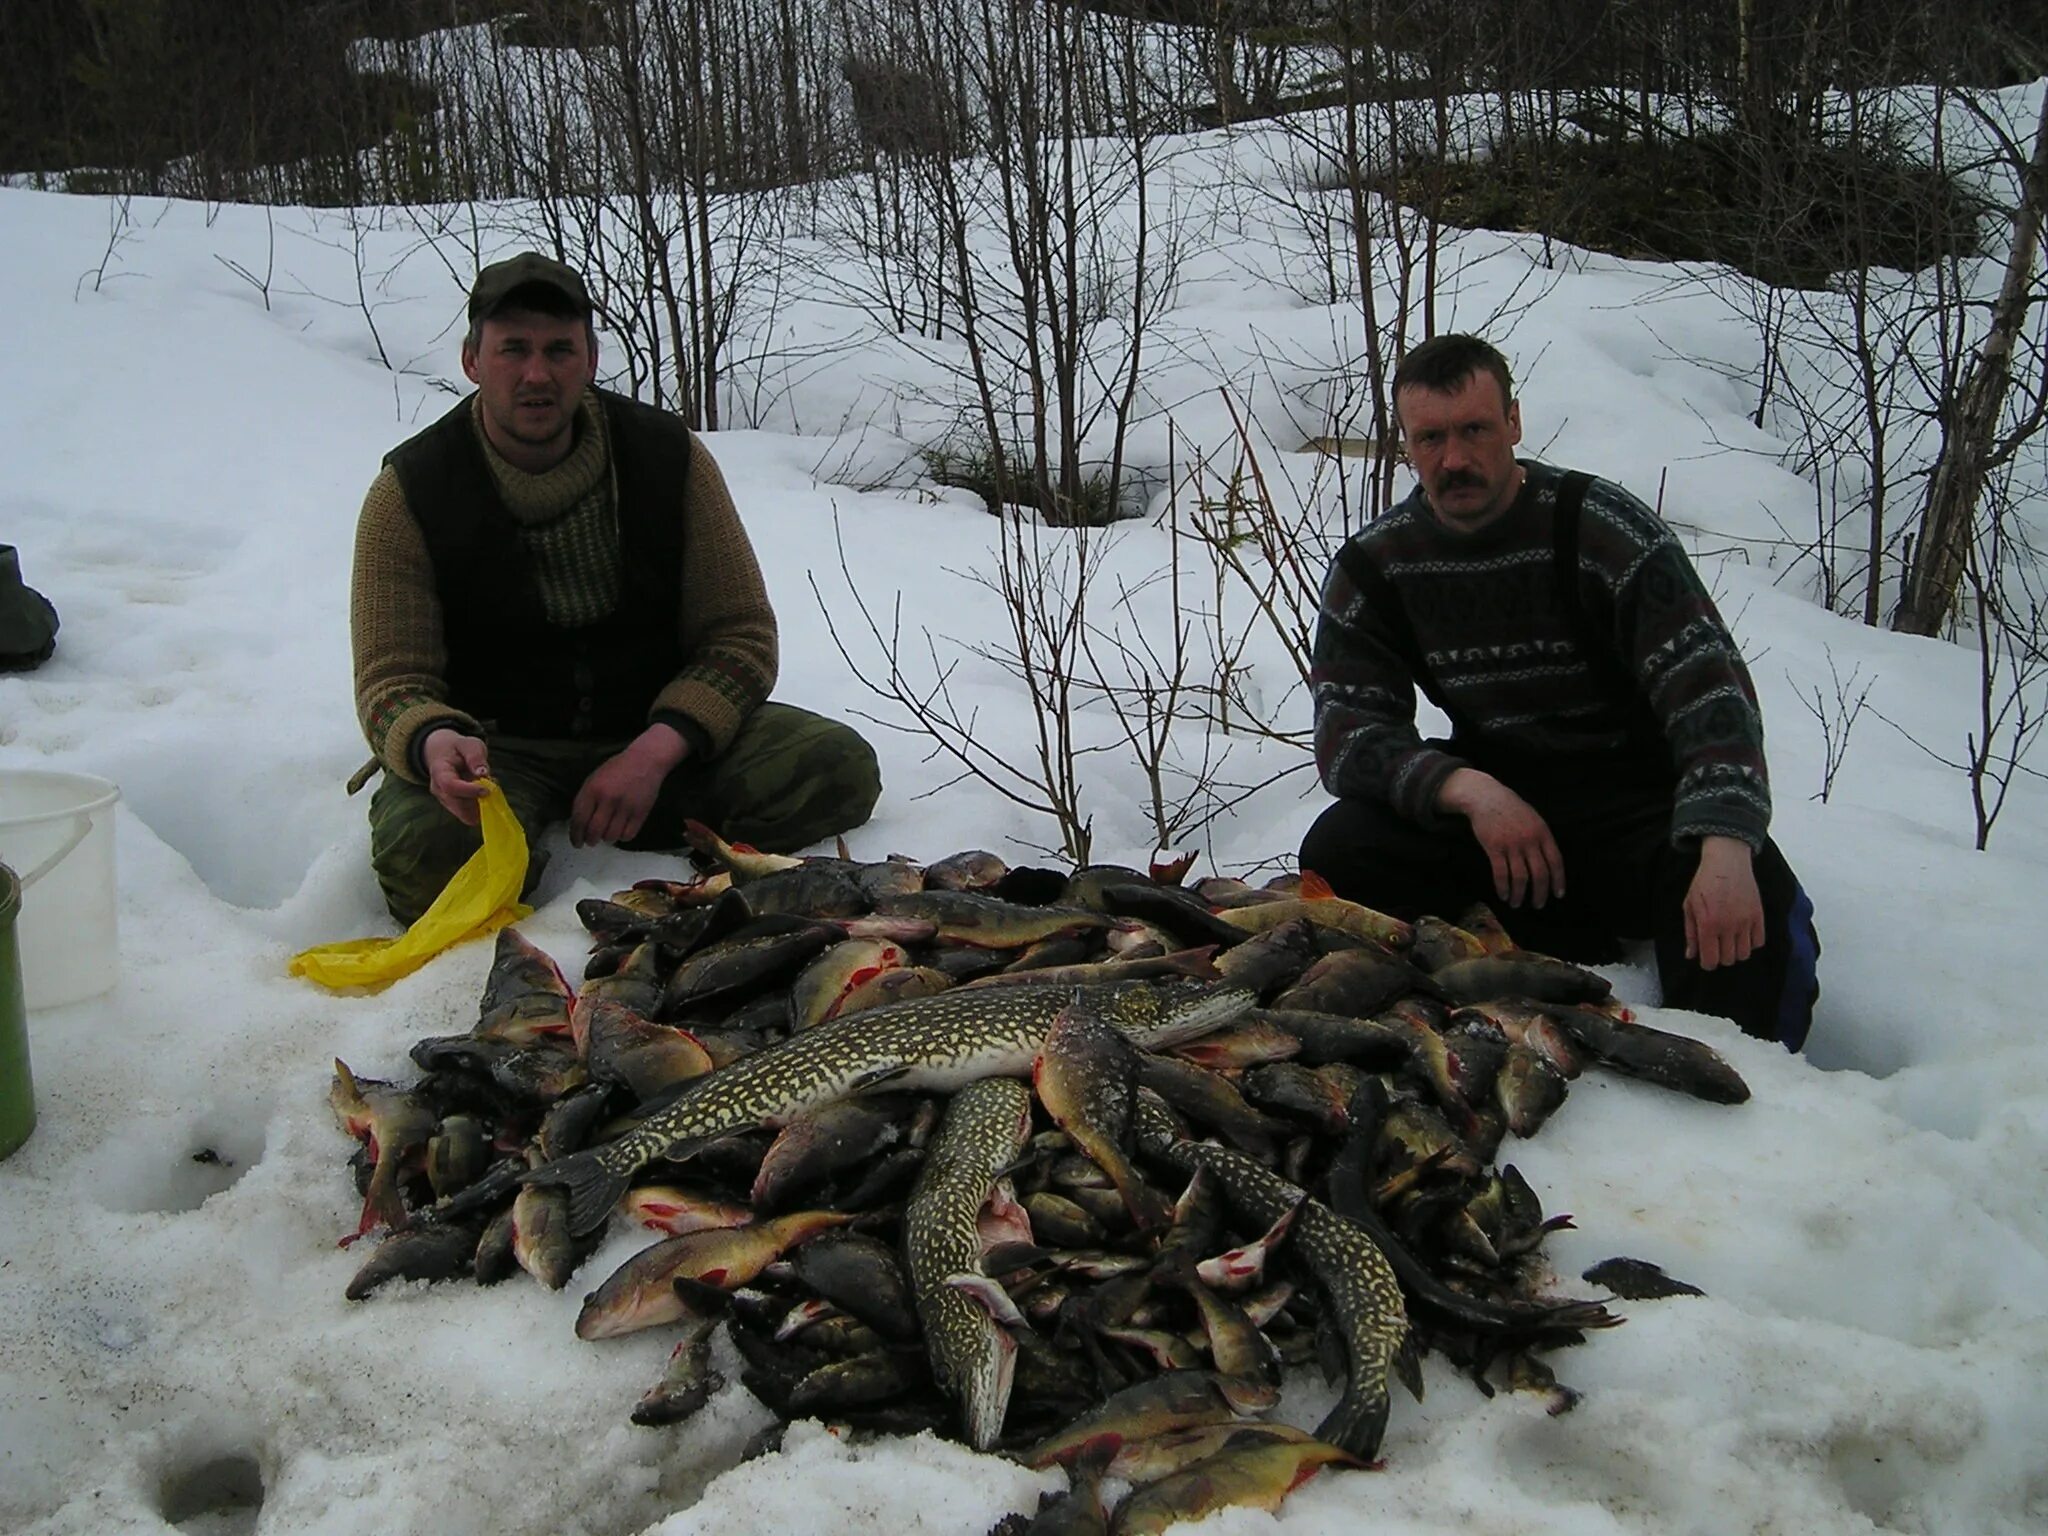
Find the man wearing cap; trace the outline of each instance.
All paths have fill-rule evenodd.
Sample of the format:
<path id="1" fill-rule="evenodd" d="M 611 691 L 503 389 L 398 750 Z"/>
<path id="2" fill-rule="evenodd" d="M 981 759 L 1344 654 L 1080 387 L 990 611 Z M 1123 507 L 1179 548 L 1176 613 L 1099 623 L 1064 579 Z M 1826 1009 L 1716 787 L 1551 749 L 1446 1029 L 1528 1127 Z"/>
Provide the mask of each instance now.
<path id="1" fill-rule="evenodd" d="M 461 360 L 475 393 L 387 455 L 359 516 L 352 585 L 354 678 L 359 719 L 384 777 L 370 804 L 372 863 L 393 916 L 412 923 L 479 844 L 477 801 L 487 774 L 499 784 L 532 843 L 547 824 L 567 819 L 572 843 L 675 848 L 687 817 L 762 849 L 795 850 L 865 821 L 881 790 L 874 751 L 848 726 L 767 698 L 777 675 L 777 628 L 755 556 L 717 464 L 676 416 L 595 386 L 597 346 L 588 290 L 575 270 L 532 251 L 482 269 L 471 292 Z"/>

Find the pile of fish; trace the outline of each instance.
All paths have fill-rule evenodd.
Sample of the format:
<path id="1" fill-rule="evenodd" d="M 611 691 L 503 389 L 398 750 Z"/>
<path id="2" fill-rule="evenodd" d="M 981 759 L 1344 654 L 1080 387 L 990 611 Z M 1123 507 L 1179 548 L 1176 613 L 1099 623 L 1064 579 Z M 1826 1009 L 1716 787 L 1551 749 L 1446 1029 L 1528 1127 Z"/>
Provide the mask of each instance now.
<path id="1" fill-rule="evenodd" d="M 1011 868 L 980 852 L 931 864 L 761 855 L 692 827 L 700 879 L 646 882 L 577 909 L 594 942 L 579 988 L 516 930 L 503 930 L 473 1030 L 417 1042 L 411 1086 L 359 1079 L 337 1060 L 331 1104 L 358 1149 L 363 1234 L 385 1233 L 346 1291 L 358 1300 L 392 1279 L 531 1277 L 561 1289 L 617 1219 L 664 1234 L 588 1292 L 576 1332 L 593 1340 L 658 1326 L 680 1334 L 667 1371 L 631 1412 L 642 1425 L 682 1420 L 722 1387 L 711 1345 L 725 1328 L 745 1386 L 784 1422 L 811 1415 L 874 1431 L 934 1430 L 1072 1473 L 1073 1491 L 1037 1517 L 1039 1530 L 1101 1528 L 1104 1480 L 1134 1483 L 1113 1528 L 1144 1532 L 1237 1501 L 1271 1506 L 1323 1464 L 1369 1465 L 1387 1428 L 1390 1379 L 1421 1395 L 1420 1355 L 1434 1348 L 1481 1384 L 1537 1391 L 1554 1413 L 1573 1402 L 1539 1353 L 1619 1321 L 1601 1301 L 1552 1296 L 1542 1239 L 1561 1225 L 1500 1151 L 1537 1131 L 1588 1065 L 1726 1104 L 1748 1097 L 1736 1072 L 1702 1043 L 1636 1024 L 1595 972 L 1517 949 L 1487 908 L 1410 925 L 1334 897 L 1317 878 L 1179 884 L 1187 867 Z M 1343 1392 L 1312 1436 L 1270 1419 L 1287 1366 L 1317 1365 Z M 1646 1264 L 1617 1259 L 1585 1276 L 1631 1298 L 1690 1291 Z"/>

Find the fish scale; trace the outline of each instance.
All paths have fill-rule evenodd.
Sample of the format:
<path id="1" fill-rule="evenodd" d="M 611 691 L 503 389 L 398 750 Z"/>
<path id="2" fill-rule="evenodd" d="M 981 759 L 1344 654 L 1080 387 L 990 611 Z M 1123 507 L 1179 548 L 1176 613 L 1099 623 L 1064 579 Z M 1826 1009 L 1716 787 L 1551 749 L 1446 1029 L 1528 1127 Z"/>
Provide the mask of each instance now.
<path id="1" fill-rule="evenodd" d="M 1245 1220 L 1270 1223 L 1299 1208 L 1289 1241 L 1324 1291 L 1350 1356 L 1350 1379 L 1344 1396 L 1315 1432 L 1317 1437 L 1368 1460 L 1376 1456 L 1389 1413 L 1388 1380 L 1407 1336 L 1408 1324 L 1402 1292 L 1393 1267 L 1371 1235 L 1250 1157 L 1222 1146 L 1185 1140 L 1163 1107 L 1142 1093 L 1139 1097 L 1140 1139 L 1146 1150 L 1185 1173 L 1209 1167 L 1226 1199 Z"/>
<path id="2" fill-rule="evenodd" d="M 1031 1096 L 1020 1081 L 999 1076 L 969 1084 L 951 1100 L 906 1205 L 904 1231 L 907 1269 L 935 1378 L 960 1401 L 963 1427 L 971 1443 L 985 1450 L 999 1435 L 1009 1394 L 1014 1346 L 985 1307 L 946 1282 L 954 1275 L 979 1273 L 982 1247 L 977 1220 L 1000 1175 L 1016 1161 L 1030 1138 Z"/>
<path id="3" fill-rule="evenodd" d="M 1026 1076 L 1054 1018 L 1069 1001 L 1082 1000 L 1148 1049 L 1190 1038 L 1230 1020 L 1251 1004 L 1247 988 L 1193 984 L 1168 987 L 1130 981 L 1089 988 L 997 989 L 972 994 L 949 992 L 835 1018 L 707 1075 L 656 1114 L 610 1143 L 529 1170 L 525 1184 L 562 1186 L 569 1194 L 571 1231 L 579 1235 L 598 1228 L 639 1169 L 656 1158 L 684 1156 L 702 1139 L 748 1127 L 778 1124 L 795 1113 L 887 1083 L 908 1089 L 948 1092 L 985 1077 Z"/>

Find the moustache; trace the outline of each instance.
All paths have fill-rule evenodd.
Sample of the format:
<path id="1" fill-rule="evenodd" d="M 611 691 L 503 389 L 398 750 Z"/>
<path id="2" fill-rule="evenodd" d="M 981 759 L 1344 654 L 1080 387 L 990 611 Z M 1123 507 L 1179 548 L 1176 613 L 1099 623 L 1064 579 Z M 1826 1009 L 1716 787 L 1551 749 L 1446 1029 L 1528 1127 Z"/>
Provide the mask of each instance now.
<path id="1" fill-rule="evenodd" d="M 1436 483 L 1437 489 L 1441 491 L 1464 488 L 1484 489 L 1487 482 L 1481 477 L 1469 471 L 1451 471 L 1441 475 Z"/>

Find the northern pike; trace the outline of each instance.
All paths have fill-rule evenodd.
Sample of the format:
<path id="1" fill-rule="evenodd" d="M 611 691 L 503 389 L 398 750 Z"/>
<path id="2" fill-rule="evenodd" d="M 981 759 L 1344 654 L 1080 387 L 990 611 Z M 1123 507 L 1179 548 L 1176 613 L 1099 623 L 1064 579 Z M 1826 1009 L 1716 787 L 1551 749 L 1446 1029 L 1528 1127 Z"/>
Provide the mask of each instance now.
<path id="1" fill-rule="evenodd" d="M 1006 1168 L 1015 1163 L 1030 1137 L 1031 1099 L 1022 1082 L 992 1076 L 966 1085 L 954 1096 L 931 1143 L 905 1211 L 904 1230 L 909 1280 L 936 1380 L 958 1403 L 967 1440 L 979 1449 L 989 1449 L 1000 1434 L 1014 1376 L 1016 1344 L 984 1306 L 953 1283 L 958 1276 L 981 1274 L 982 1243 L 977 1219 Z"/>
<path id="2" fill-rule="evenodd" d="M 1224 1147 L 1183 1139 L 1163 1106 L 1140 1095 L 1140 1142 L 1149 1153 L 1188 1174 L 1206 1166 L 1239 1219 L 1275 1223 L 1291 1209 L 1295 1214 L 1290 1245 L 1324 1293 L 1349 1358 L 1349 1379 L 1344 1396 L 1316 1430 L 1317 1437 L 1365 1461 L 1374 1458 L 1385 1430 L 1389 1408 L 1388 1381 L 1409 1334 L 1400 1285 L 1385 1254 L 1369 1234 L 1252 1159 Z"/>
<path id="3" fill-rule="evenodd" d="M 805 1109 L 893 1082 L 906 1090 L 951 1091 L 985 1076 L 1027 1076 L 1054 1018 L 1070 996 L 1061 989 L 1014 988 L 975 993 L 950 992 L 830 1020 L 687 1085 L 675 1101 L 614 1141 L 527 1172 L 525 1183 L 562 1186 L 570 1194 L 572 1231 L 587 1232 L 601 1224 L 639 1169 L 656 1157 L 686 1156 L 701 1139 L 752 1126 L 778 1125 Z M 1162 986 L 1134 982 L 1081 990 L 1081 997 L 1144 1048 L 1168 1045 L 1213 1029 L 1247 1007 L 1252 996 L 1241 988 L 1187 984 Z"/>

